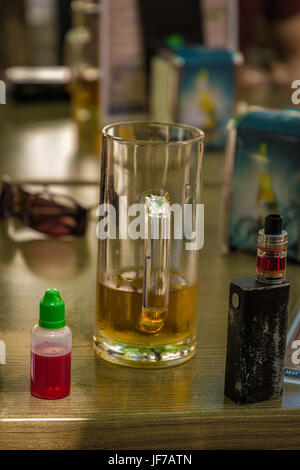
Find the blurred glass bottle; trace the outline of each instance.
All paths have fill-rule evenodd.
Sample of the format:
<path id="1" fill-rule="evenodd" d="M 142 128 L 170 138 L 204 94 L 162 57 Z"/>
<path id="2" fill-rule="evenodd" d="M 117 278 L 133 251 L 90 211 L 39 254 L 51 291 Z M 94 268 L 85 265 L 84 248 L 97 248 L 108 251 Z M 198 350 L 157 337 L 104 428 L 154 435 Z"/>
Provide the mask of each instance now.
<path id="1" fill-rule="evenodd" d="M 78 137 L 78 149 L 80 153 L 95 153 L 99 154 L 101 142 L 101 116 L 100 83 L 101 76 L 100 65 L 100 0 L 96 1 L 85 0 L 77 0 L 72 2 L 72 20 L 73 26 L 66 35 L 65 44 L 65 51 L 66 63 L 70 68 L 72 77 L 69 87 L 69 91 L 71 96 L 72 116 L 77 125 Z"/>

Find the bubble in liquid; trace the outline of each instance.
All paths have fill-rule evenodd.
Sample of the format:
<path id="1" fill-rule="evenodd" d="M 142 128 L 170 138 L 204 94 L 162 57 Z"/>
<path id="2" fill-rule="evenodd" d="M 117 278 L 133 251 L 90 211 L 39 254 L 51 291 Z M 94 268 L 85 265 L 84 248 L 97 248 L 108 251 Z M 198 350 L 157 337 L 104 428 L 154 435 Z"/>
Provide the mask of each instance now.
<path id="1" fill-rule="evenodd" d="M 139 328 L 142 332 L 153 334 L 159 332 L 163 327 L 166 319 L 167 313 L 167 308 L 147 308 L 143 307 L 141 314 L 139 318 Z"/>

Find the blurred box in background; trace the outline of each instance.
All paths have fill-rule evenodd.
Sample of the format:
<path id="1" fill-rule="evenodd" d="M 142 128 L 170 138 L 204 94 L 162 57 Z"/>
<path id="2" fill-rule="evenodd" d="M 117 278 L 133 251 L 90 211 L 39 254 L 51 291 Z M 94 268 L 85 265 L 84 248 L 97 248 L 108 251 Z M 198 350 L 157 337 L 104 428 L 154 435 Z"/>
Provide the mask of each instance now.
<path id="1" fill-rule="evenodd" d="M 210 47 L 214 47 L 238 49 L 238 0 L 189 0 L 188 6 L 181 0 L 101 0 L 101 60 L 103 72 L 102 93 L 104 122 L 133 119 L 148 119 L 150 99 L 150 82 L 149 78 L 152 58 L 163 48 L 167 47 L 169 38 L 173 36 L 180 37 L 183 43 L 189 46 L 198 45 L 206 45 Z"/>
<path id="2" fill-rule="evenodd" d="M 102 16 L 100 45 L 101 49 L 101 61 L 103 70 L 102 93 L 103 118 L 105 123 L 120 120 L 146 118 L 147 109 L 146 90 L 146 81 L 145 60 L 143 48 L 142 33 L 142 28 L 139 15 L 137 0 L 102 0 L 101 5 Z"/>
<path id="3" fill-rule="evenodd" d="M 170 35 L 176 34 L 182 37 L 184 42 L 189 44 L 202 43 L 203 35 L 201 0 L 189 0 L 188 6 L 181 0 L 101 0 L 102 15 L 101 34 L 101 60 L 103 71 L 102 93 L 103 101 L 103 114 L 105 122 L 133 119 L 147 119 L 149 112 L 149 75 L 151 58 L 160 49 L 165 46 Z"/>
<path id="4" fill-rule="evenodd" d="M 226 189 L 227 221 L 225 230 L 226 244 L 231 249 L 242 249 L 256 253 L 257 237 L 257 231 L 264 226 L 264 219 L 267 214 L 273 213 L 282 214 L 284 222 L 284 228 L 288 233 L 288 256 L 290 260 L 300 261 L 300 113 L 296 110 L 285 110 L 279 111 L 254 108 L 247 113 L 231 123 L 228 130 L 228 143 L 226 159 Z"/>
<path id="5" fill-rule="evenodd" d="M 193 47 L 184 47 L 161 51 L 161 53 L 152 59 L 151 88 L 151 119 L 160 121 L 180 122 L 200 128 L 205 132 L 205 141 L 207 147 L 219 148 L 224 146 L 226 141 L 226 127 L 233 114 L 235 87 L 235 65 L 242 62 L 242 56 L 227 49 L 212 49 L 199 46 Z"/>
<path id="6" fill-rule="evenodd" d="M 30 102 L 41 101 L 45 102 L 49 101 L 68 100 L 69 96 L 67 92 L 66 87 L 70 81 L 70 70 L 68 67 L 60 66 L 34 67 L 22 67 L 17 67 L 7 68 L 5 76 L 9 97 L 12 101 L 25 102 Z"/>

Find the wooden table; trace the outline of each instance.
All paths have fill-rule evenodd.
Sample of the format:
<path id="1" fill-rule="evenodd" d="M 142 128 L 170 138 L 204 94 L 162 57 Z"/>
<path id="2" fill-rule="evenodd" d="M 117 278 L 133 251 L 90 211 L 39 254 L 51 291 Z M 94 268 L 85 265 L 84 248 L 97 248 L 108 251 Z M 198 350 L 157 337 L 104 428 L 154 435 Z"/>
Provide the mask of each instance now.
<path id="1" fill-rule="evenodd" d="M 198 344 L 196 356 L 186 364 L 166 370 L 147 370 L 129 369 L 109 364 L 96 357 L 91 343 L 94 314 L 96 251 L 95 219 L 92 214 L 86 238 L 72 242 L 47 240 L 15 242 L 5 224 L 0 226 L 0 339 L 6 343 L 6 365 L 0 365 L 0 449 L 58 448 L 71 449 L 221 449 L 300 448 L 300 386 L 285 384 L 283 399 L 245 406 L 238 406 L 223 395 L 226 344 L 228 289 L 230 279 L 251 274 L 255 268 L 255 256 L 236 252 L 222 255 L 220 246 L 224 154 L 220 153 L 206 153 L 204 182 L 205 224 L 205 246 L 201 254 L 201 269 L 199 313 Z M 67 109 L 63 106 L 48 105 L 22 106 L 16 107 L 1 106 L 0 173 L 23 179 L 98 180 L 99 162 L 98 158 L 76 156 L 74 148 L 74 130 L 67 116 Z M 72 389 L 71 395 L 62 400 L 52 401 L 40 400 L 30 395 L 29 386 L 30 332 L 38 317 L 38 304 L 44 290 L 50 287 L 58 288 L 66 302 L 68 323 L 73 331 Z M 300 267 L 291 263 L 288 268 L 288 277 L 292 281 L 291 312 L 295 304 L 300 282 Z M 72 189 L 86 200 L 97 199 L 97 188 Z M 210 217 L 214 213 L 221 217 Z"/>

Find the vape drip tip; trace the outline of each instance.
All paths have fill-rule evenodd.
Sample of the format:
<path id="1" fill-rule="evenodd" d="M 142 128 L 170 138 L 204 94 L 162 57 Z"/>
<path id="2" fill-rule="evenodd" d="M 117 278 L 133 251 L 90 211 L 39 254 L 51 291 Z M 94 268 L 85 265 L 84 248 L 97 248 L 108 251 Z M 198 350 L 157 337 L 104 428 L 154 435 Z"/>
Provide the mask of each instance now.
<path id="1" fill-rule="evenodd" d="M 283 223 L 283 217 L 277 214 L 270 214 L 265 219 L 265 227 L 259 231 L 258 236 L 257 258 L 256 269 L 256 279 L 260 282 L 272 284 L 277 284 L 281 283 L 285 280 L 287 249 L 288 237 L 287 232 L 282 229 Z"/>

